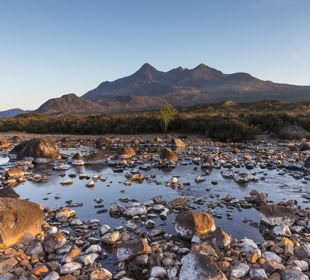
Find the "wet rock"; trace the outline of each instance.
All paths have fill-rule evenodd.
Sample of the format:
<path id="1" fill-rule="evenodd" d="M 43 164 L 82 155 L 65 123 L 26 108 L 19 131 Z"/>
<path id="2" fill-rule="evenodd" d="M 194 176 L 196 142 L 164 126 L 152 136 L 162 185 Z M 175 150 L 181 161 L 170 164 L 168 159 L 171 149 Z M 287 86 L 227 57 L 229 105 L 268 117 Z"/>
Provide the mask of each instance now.
<path id="1" fill-rule="evenodd" d="M 132 203 L 129 208 L 126 209 L 124 213 L 125 216 L 131 217 L 145 215 L 147 214 L 147 209 L 143 204 L 137 203 Z"/>
<path id="2" fill-rule="evenodd" d="M 224 170 L 220 172 L 222 173 L 221 174 L 223 178 L 228 179 L 232 179 L 234 178 L 234 174 L 233 170 Z"/>
<path id="3" fill-rule="evenodd" d="M 188 197 L 184 196 L 182 197 L 180 197 L 173 200 L 168 203 L 169 208 L 171 209 L 187 207 L 188 205 Z"/>
<path id="4" fill-rule="evenodd" d="M 240 174 L 236 174 L 234 177 L 235 182 L 239 184 L 245 184 L 249 182 L 250 180 L 250 179 L 247 173 L 238 173 Z"/>
<path id="5" fill-rule="evenodd" d="M 117 254 L 117 258 L 119 262 L 124 261 L 126 261 L 134 258 L 140 255 L 147 254 L 150 250 L 150 248 L 146 239 L 142 239 L 140 240 L 130 240 L 122 243 L 118 245 Z"/>
<path id="6" fill-rule="evenodd" d="M 65 222 L 72 218 L 74 218 L 76 216 L 76 212 L 73 209 L 69 208 L 63 208 L 58 211 L 57 210 L 56 216 L 56 220 L 60 222 Z"/>
<path id="7" fill-rule="evenodd" d="M 234 242 L 234 238 L 222 228 L 219 228 L 211 235 L 212 243 L 215 245 L 220 249 L 224 249 L 230 247 L 230 245 Z"/>
<path id="8" fill-rule="evenodd" d="M 250 197 L 251 196 L 249 200 L 248 201 L 253 203 L 257 205 L 262 205 L 267 203 L 267 195 L 265 193 L 261 193 L 256 190 L 252 190 L 250 193 Z"/>
<path id="9" fill-rule="evenodd" d="M 174 162 L 178 161 L 178 157 L 175 152 L 174 153 L 171 149 L 167 148 L 163 148 L 160 153 L 160 159 L 165 160 L 171 161 Z"/>
<path id="10" fill-rule="evenodd" d="M 97 269 L 93 271 L 92 272 L 89 277 L 90 280 L 111 280 L 112 278 L 112 273 L 104 268 L 101 268 Z"/>
<path id="11" fill-rule="evenodd" d="M 186 146 L 186 145 L 181 139 L 177 138 L 173 138 L 172 140 L 171 138 L 170 145 L 172 146 L 181 148 Z"/>
<path id="12" fill-rule="evenodd" d="M 6 246 L 10 246 L 20 241 L 34 237 L 41 232 L 41 225 L 43 221 L 44 216 L 40 208 L 37 204 L 27 201 L 23 201 L 18 199 L 8 198 L 0 198 L 0 242 Z"/>
<path id="13" fill-rule="evenodd" d="M 52 253 L 54 252 L 65 245 L 67 240 L 66 239 L 63 233 L 59 232 L 55 232 L 57 233 L 52 233 L 46 236 L 44 240 L 44 248 L 47 253 Z"/>
<path id="14" fill-rule="evenodd" d="M 179 276 L 179 280 L 195 280 L 199 279 L 214 280 L 225 280 L 227 279 L 223 272 L 219 268 L 217 265 L 209 256 L 202 254 L 192 252 L 187 255 L 183 257 L 181 261 L 182 265 Z"/>
<path id="15" fill-rule="evenodd" d="M 264 205 L 259 208 L 261 219 L 264 222 L 269 225 L 274 226 L 282 226 L 286 225 L 288 226 L 292 225 L 295 221 L 295 212 L 293 209 L 283 206 L 275 204 L 270 204 L 272 205 Z"/>
<path id="16" fill-rule="evenodd" d="M 99 165 L 106 164 L 108 159 L 107 155 L 106 153 L 101 151 L 102 152 L 97 152 L 90 154 L 85 157 L 85 163 L 88 165 Z"/>
<path id="17" fill-rule="evenodd" d="M 129 146 L 125 147 L 124 147 L 121 153 L 121 158 L 128 159 L 129 159 L 135 156 L 136 154 L 136 153 L 135 149 Z"/>
<path id="18" fill-rule="evenodd" d="M 25 158 L 27 157 L 38 158 L 59 159 L 60 157 L 60 152 L 59 148 L 55 142 L 49 140 L 37 138 L 36 139 L 28 140 L 21 143 L 16 146 L 11 150 L 10 154 L 15 154 L 18 160 L 19 159 Z"/>
<path id="19" fill-rule="evenodd" d="M 110 216 L 114 217 L 115 215 L 115 217 L 123 215 L 123 214 L 125 210 L 125 208 L 121 206 L 117 203 L 113 203 L 110 208 L 109 211 Z"/>
<path id="20" fill-rule="evenodd" d="M 72 165 L 77 166 L 81 166 L 85 165 L 85 162 L 81 154 L 79 153 L 77 153 L 73 156 L 72 161 Z"/>
<path id="21" fill-rule="evenodd" d="M 178 234 L 179 234 L 183 237 L 189 239 L 191 239 L 194 234 L 198 235 L 203 236 L 216 230 L 216 226 L 214 220 L 209 213 L 205 212 L 186 211 L 181 213 L 176 217 L 175 224 L 175 228 Z"/>
<path id="22" fill-rule="evenodd" d="M 109 225 L 102 225 L 100 229 L 100 234 L 103 235 L 104 235 L 110 231 L 111 229 Z"/>

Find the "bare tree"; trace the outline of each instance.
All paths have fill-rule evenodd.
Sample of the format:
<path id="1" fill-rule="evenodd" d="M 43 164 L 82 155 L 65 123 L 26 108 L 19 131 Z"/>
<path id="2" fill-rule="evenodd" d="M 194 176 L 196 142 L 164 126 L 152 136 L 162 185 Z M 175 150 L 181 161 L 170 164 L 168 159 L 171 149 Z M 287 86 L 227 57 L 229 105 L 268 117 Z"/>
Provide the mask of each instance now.
<path id="1" fill-rule="evenodd" d="M 171 122 L 172 121 L 173 121 L 177 113 L 177 110 L 170 104 L 168 104 L 164 106 L 160 109 L 160 118 L 164 125 L 164 132 L 167 132 L 168 127 Z"/>

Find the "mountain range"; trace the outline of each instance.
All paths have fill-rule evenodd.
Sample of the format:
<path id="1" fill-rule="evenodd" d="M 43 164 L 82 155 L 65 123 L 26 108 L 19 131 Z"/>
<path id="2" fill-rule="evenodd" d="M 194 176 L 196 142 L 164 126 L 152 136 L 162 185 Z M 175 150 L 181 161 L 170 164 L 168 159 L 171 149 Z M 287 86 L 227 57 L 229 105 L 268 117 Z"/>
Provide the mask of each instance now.
<path id="1" fill-rule="evenodd" d="M 15 109 L 11 109 L 3 111 L 0 112 L 0 119 L 3 118 L 8 118 L 13 117 L 17 115 L 28 113 L 30 111 L 26 111 L 18 108 L 13 108 Z"/>
<path id="2" fill-rule="evenodd" d="M 107 81 L 100 84 L 80 97 L 74 94 L 68 94 L 58 98 L 50 99 L 39 107 L 36 112 L 47 114 L 86 114 L 120 112 L 150 110 L 157 109 L 168 102 L 176 106 L 181 106 L 185 107 L 205 103 L 212 103 L 221 102 L 225 100 L 232 100 L 238 102 L 254 102 L 264 100 L 279 100 L 285 102 L 291 102 L 310 101 L 310 86 L 300 86 L 264 81 L 254 77 L 247 73 L 241 73 L 225 74 L 220 71 L 202 64 L 192 69 L 179 67 L 166 72 L 160 71 L 146 62 L 138 71 L 131 75 L 111 82 Z"/>

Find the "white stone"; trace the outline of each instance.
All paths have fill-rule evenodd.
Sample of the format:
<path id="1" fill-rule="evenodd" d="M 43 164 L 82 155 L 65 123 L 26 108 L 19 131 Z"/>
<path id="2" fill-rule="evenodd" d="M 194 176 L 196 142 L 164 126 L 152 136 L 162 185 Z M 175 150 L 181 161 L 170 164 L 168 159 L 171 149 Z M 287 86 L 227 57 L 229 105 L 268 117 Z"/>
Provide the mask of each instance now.
<path id="1" fill-rule="evenodd" d="M 152 268 L 151 271 L 151 277 L 163 278 L 164 277 L 168 274 L 167 273 L 166 269 L 163 269 L 165 268 L 158 266 L 156 266 Z"/>
<path id="2" fill-rule="evenodd" d="M 82 268 L 82 264 L 80 263 L 74 262 L 70 262 L 72 263 L 67 263 L 62 266 L 60 270 L 60 273 L 63 274 L 70 274 L 77 270 L 78 270 Z"/>

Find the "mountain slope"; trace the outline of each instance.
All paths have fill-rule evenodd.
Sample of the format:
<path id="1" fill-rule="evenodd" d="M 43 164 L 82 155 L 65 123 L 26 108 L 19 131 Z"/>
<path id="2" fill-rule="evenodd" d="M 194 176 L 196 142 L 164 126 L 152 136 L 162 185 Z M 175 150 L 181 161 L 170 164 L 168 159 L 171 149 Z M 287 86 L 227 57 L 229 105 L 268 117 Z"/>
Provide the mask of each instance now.
<path id="1" fill-rule="evenodd" d="M 47 101 L 38 108 L 36 112 L 40 113 L 49 114 L 89 114 L 98 113 L 102 112 L 104 108 L 100 105 L 88 100 L 83 99 L 74 94 L 68 94 L 58 98 L 54 98 Z"/>
<path id="2" fill-rule="evenodd" d="M 88 114 L 104 112 L 120 112 L 150 110 L 157 109 L 168 102 L 176 106 L 181 106 L 185 107 L 210 102 L 215 103 L 230 99 L 237 102 L 254 102 L 264 100 L 278 100 L 287 102 L 310 101 L 310 86 L 298 86 L 264 81 L 254 77 L 247 73 L 241 73 L 225 74 L 220 71 L 202 64 L 192 69 L 179 67 L 166 72 L 160 71 L 146 62 L 138 71 L 131 75 L 111 82 L 103 82 L 96 88 L 84 94 L 81 98 L 73 94 L 66 95 L 59 98 L 52 99 L 43 104 L 36 112 L 51 114 Z"/>
<path id="3" fill-rule="evenodd" d="M 15 109 L 10 109 L 5 111 L 1 111 L 0 114 L 0 118 L 7 118 L 14 117 L 18 115 L 27 113 L 30 111 L 26 111 L 18 108 L 13 108 Z"/>
<path id="4" fill-rule="evenodd" d="M 197 104 L 204 102 L 219 102 L 229 99 L 240 102 L 253 102 L 261 100 L 281 100 L 287 102 L 306 101 L 310 101 L 310 86 L 298 86 L 275 83 L 258 79 L 246 73 L 240 73 L 226 74 L 202 64 L 192 69 L 188 69 L 179 67 L 166 72 L 159 71 L 151 65 L 146 63 L 138 71 L 131 75 L 111 82 L 103 82 L 96 88 L 86 93 L 82 98 L 88 100 L 93 100 L 105 106 L 108 106 L 108 111 L 137 110 L 141 110 L 158 108 L 163 103 L 169 102 L 179 106 L 185 106 Z M 129 99 L 129 103 L 125 101 Z"/>

